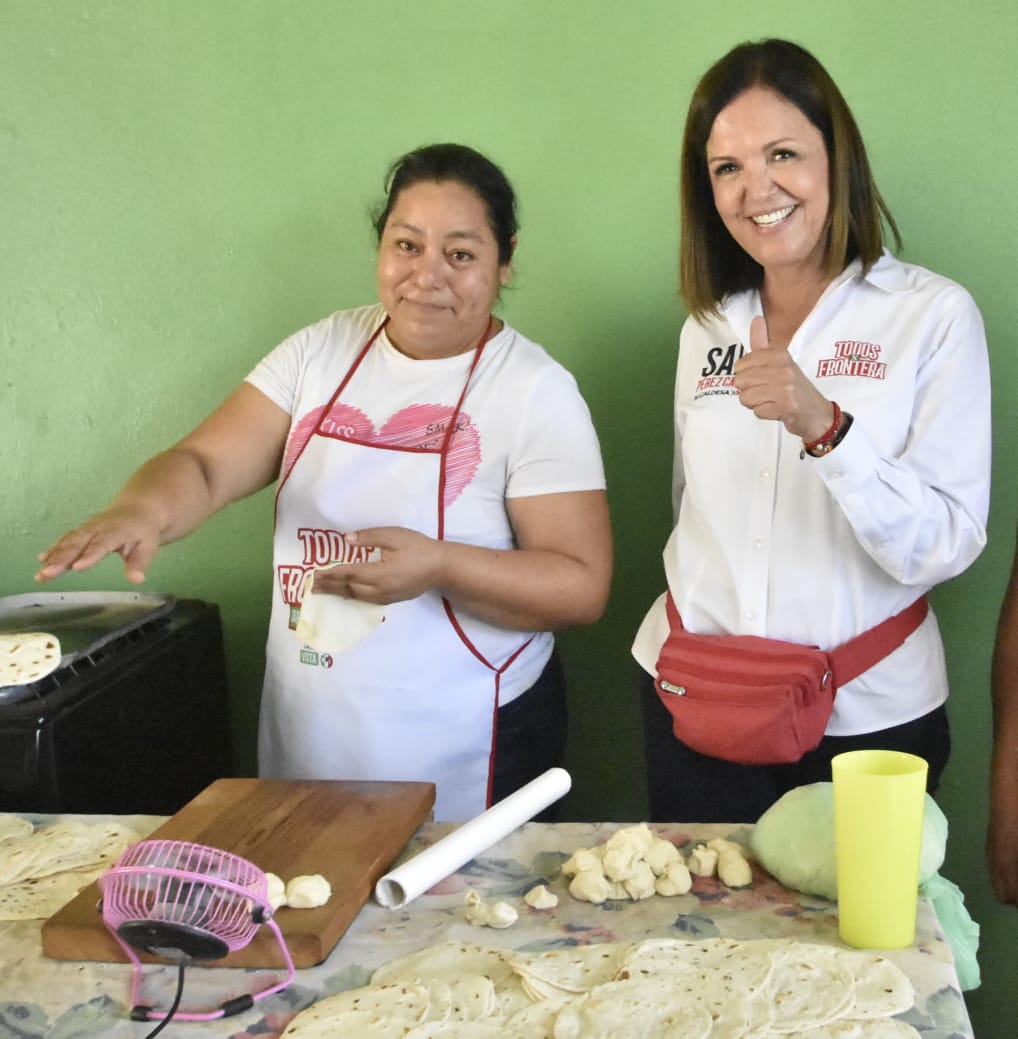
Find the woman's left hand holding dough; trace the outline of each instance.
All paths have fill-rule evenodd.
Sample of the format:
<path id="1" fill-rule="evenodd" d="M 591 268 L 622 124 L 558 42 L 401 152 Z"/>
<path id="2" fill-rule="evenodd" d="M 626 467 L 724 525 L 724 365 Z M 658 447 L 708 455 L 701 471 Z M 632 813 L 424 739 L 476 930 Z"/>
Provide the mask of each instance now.
<path id="1" fill-rule="evenodd" d="M 765 318 L 758 316 L 752 320 L 750 335 L 751 351 L 737 361 L 734 370 L 734 381 L 741 403 L 761 419 L 782 422 L 790 433 L 808 442 L 818 439 L 828 430 L 833 420 L 833 406 L 806 377 L 787 350 L 770 344 Z"/>
<path id="2" fill-rule="evenodd" d="M 580 491 L 508 499 L 506 505 L 516 542 L 514 549 L 496 549 L 449 540 L 437 540 L 403 527 L 376 527 L 345 534 L 347 543 L 380 550 L 381 561 L 337 565 L 315 574 L 314 591 L 383 605 L 408 600 L 430 591 L 446 596 L 453 604 L 493 624 L 522 631 L 557 630 L 576 623 L 592 623 L 603 614 L 610 586 L 612 553 L 609 516 L 604 491 Z"/>
<path id="3" fill-rule="evenodd" d="M 412 599 L 434 588 L 438 584 L 443 543 L 413 530 L 397 527 L 380 527 L 345 535 L 347 542 L 381 549 L 381 561 L 337 565 L 315 573 L 314 591 L 383 605 Z"/>

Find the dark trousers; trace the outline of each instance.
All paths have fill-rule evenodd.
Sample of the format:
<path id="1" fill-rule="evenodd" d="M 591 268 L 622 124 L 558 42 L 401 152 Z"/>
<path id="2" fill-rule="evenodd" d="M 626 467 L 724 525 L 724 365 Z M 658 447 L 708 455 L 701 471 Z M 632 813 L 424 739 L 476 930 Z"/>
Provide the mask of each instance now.
<path id="1" fill-rule="evenodd" d="M 543 671 L 532 687 L 497 712 L 492 803 L 499 801 L 552 767 L 561 766 L 564 760 L 567 734 L 567 700 L 564 674 L 557 651 L 553 652 Z M 534 817 L 539 821 L 554 821 L 557 817 L 559 801 Z"/>
<path id="2" fill-rule="evenodd" d="M 950 752 L 950 735 L 946 709 L 942 706 L 914 721 L 876 732 L 846 737 L 825 736 L 818 747 L 793 764 L 768 766 L 741 765 L 703 755 L 686 746 L 674 736 L 671 716 L 660 700 L 651 677 L 641 670 L 640 682 L 650 814 L 650 822 L 753 822 L 788 790 L 801 785 L 831 780 L 831 759 L 839 753 L 860 749 L 891 749 L 919 755 L 928 761 L 928 792 L 935 793 Z"/>

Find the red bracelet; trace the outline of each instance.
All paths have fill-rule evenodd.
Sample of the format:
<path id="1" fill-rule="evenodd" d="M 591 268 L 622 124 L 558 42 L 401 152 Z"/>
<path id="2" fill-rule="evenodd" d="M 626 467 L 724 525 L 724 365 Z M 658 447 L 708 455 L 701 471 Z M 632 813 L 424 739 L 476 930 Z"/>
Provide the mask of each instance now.
<path id="1" fill-rule="evenodd" d="M 807 454 L 821 456 L 827 453 L 832 449 L 841 426 L 842 412 L 837 402 L 832 401 L 834 412 L 832 424 L 822 436 L 811 442 L 802 442 L 802 455 Z"/>

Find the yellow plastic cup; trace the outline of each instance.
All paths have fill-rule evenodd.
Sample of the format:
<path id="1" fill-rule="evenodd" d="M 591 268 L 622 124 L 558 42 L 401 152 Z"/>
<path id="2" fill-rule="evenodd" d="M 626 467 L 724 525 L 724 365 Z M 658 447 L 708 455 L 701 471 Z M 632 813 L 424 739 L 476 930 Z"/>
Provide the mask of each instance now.
<path id="1" fill-rule="evenodd" d="M 921 843 L 928 764 L 923 758 L 898 751 L 864 750 L 841 753 L 832 759 L 836 862 L 840 938 L 852 947 L 872 949 L 902 948 L 914 942 Z"/>

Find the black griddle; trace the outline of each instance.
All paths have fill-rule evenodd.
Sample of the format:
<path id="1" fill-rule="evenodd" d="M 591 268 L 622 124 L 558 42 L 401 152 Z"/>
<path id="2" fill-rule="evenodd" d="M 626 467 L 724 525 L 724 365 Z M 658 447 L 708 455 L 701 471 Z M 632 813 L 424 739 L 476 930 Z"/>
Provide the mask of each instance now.
<path id="1" fill-rule="evenodd" d="M 58 669 L 50 675 L 30 684 L 0 686 L 0 703 L 17 702 L 36 694 L 36 688 L 43 683 L 53 684 L 53 676 L 84 659 L 90 659 L 110 643 L 120 639 L 168 614 L 176 601 L 174 597 L 128 592 L 84 592 L 30 593 L 0 598 L 0 634 L 17 634 L 27 632 L 42 632 L 53 635 L 60 641 L 61 661 Z"/>

